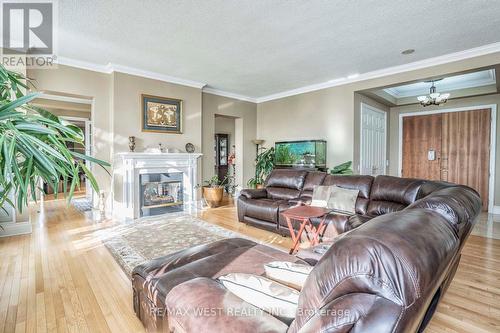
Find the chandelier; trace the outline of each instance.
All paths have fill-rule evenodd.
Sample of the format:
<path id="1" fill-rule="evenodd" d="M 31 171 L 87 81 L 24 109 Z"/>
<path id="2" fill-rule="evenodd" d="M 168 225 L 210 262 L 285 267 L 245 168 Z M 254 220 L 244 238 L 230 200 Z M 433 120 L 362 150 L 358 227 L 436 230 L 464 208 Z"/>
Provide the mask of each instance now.
<path id="1" fill-rule="evenodd" d="M 435 80 L 431 81 L 427 81 L 425 82 L 430 82 L 433 84 L 430 88 L 430 92 L 428 96 L 424 95 L 422 96 L 418 96 L 417 98 L 421 105 L 425 107 L 431 105 L 438 105 L 446 103 L 450 95 L 449 93 L 439 94 L 441 93 L 437 92 L 434 83 L 440 80 Z"/>

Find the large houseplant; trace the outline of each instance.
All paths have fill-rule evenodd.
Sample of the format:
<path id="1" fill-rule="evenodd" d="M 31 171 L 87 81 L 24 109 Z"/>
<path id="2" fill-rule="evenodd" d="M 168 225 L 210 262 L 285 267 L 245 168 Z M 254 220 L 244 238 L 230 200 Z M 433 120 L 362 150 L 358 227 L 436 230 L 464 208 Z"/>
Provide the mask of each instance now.
<path id="1" fill-rule="evenodd" d="M 222 180 L 216 175 L 209 180 L 205 181 L 205 185 L 202 190 L 203 192 L 203 196 L 210 208 L 214 208 L 218 207 L 222 203 L 224 190 L 224 186 L 228 180 L 227 176 Z"/>
<path id="2" fill-rule="evenodd" d="M 255 172 L 255 176 L 248 181 L 247 184 L 249 187 L 256 188 L 262 187 L 263 184 L 268 175 L 270 174 L 274 167 L 275 163 L 275 151 L 273 147 L 263 151 L 257 155 L 256 161 Z"/>
<path id="3" fill-rule="evenodd" d="M 79 185 L 78 176 L 82 172 L 90 182 L 95 191 L 99 191 L 99 187 L 94 176 L 85 164 L 85 160 L 90 161 L 104 167 L 110 165 L 106 162 L 67 149 L 66 143 L 71 142 L 83 144 L 84 137 L 82 131 L 77 127 L 63 120 L 43 109 L 30 104 L 31 101 L 40 96 L 39 92 L 24 94 L 23 90 L 28 90 L 33 86 L 32 82 L 23 75 L 6 69 L 0 64 L 0 207 L 5 210 L 5 204 L 9 204 L 21 210 L 27 205 L 30 197 L 36 200 L 35 193 L 39 179 L 51 186 L 57 195 L 59 180 L 63 181 L 63 192 L 69 201 L 72 197 L 75 190 Z M 14 193 L 14 200 L 9 199 Z"/>

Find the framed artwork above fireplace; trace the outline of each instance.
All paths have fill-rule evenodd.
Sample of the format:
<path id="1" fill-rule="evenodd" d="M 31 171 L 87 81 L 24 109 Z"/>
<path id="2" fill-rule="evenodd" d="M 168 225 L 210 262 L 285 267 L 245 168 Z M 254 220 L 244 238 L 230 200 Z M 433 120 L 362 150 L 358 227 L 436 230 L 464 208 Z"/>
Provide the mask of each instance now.
<path id="1" fill-rule="evenodd" d="M 182 100 L 142 94 L 141 96 L 142 104 L 142 132 L 156 132 L 182 134 L 182 120 L 183 116 L 182 109 Z"/>

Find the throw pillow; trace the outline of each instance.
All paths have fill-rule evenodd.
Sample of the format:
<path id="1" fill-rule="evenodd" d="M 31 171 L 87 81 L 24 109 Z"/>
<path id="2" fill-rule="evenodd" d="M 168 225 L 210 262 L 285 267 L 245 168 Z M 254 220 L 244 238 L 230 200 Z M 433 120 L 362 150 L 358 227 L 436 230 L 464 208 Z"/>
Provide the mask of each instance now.
<path id="1" fill-rule="evenodd" d="M 231 273 L 217 278 L 226 288 L 246 302 L 255 306 L 275 316 L 285 318 L 295 318 L 299 296 L 299 292 L 292 288 L 271 280 L 265 277 L 251 274 L 241 273 Z"/>
<path id="2" fill-rule="evenodd" d="M 328 208 L 335 210 L 355 214 L 355 209 L 356 201 L 360 190 L 354 190 L 342 188 L 337 186 L 333 186 L 331 190 L 330 196 L 328 202 Z"/>
<path id="3" fill-rule="evenodd" d="M 304 284 L 306 279 L 311 271 L 312 271 L 313 267 L 309 265 L 283 261 L 274 261 L 264 265 L 266 276 L 271 279 L 285 284 L 300 290 Z"/>
<path id="4" fill-rule="evenodd" d="M 332 186 L 327 186 L 315 185 L 313 189 L 313 193 L 311 202 L 310 206 L 321 207 L 327 207 L 329 196 L 330 198 L 331 190 Z"/>

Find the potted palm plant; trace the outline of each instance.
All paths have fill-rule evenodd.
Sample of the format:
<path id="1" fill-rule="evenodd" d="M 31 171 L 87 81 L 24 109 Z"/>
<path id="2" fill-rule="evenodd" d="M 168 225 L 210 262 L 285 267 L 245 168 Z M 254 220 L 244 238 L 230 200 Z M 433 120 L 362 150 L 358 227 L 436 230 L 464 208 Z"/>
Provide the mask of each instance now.
<path id="1" fill-rule="evenodd" d="M 222 181 L 216 174 L 215 176 L 205 182 L 206 185 L 202 188 L 203 193 L 203 197 L 209 206 L 211 208 L 215 208 L 220 206 L 222 202 L 223 198 L 224 190 L 224 186 L 228 179 L 227 175 Z"/>
<path id="2" fill-rule="evenodd" d="M 35 192 L 40 179 L 54 188 L 54 193 L 63 192 L 69 203 L 75 190 L 79 185 L 79 173 L 83 173 L 90 183 L 95 191 L 99 193 L 99 187 L 93 174 L 85 164 L 86 159 L 103 167 L 110 165 L 108 163 L 80 153 L 72 151 L 65 146 L 69 142 L 83 144 L 84 137 L 82 131 L 77 127 L 63 120 L 43 109 L 29 104 L 41 94 L 34 92 L 25 94 L 24 91 L 34 86 L 31 81 L 21 74 L 10 71 L 0 64 L 0 207 L 5 210 L 4 205 L 16 206 L 20 211 L 28 205 L 29 198 L 36 200 Z M 64 187 L 60 191 L 59 180 L 63 180 Z M 14 192 L 14 200 L 9 199 Z"/>
<path id="3" fill-rule="evenodd" d="M 275 151 L 273 147 L 268 149 L 263 151 L 257 155 L 256 161 L 255 172 L 255 176 L 248 181 L 247 185 L 252 188 L 261 188 L 263 185 L 266 178 L 270 174 L 274 167 L 275 163 L 274 164 L 275 156 Z"/>

